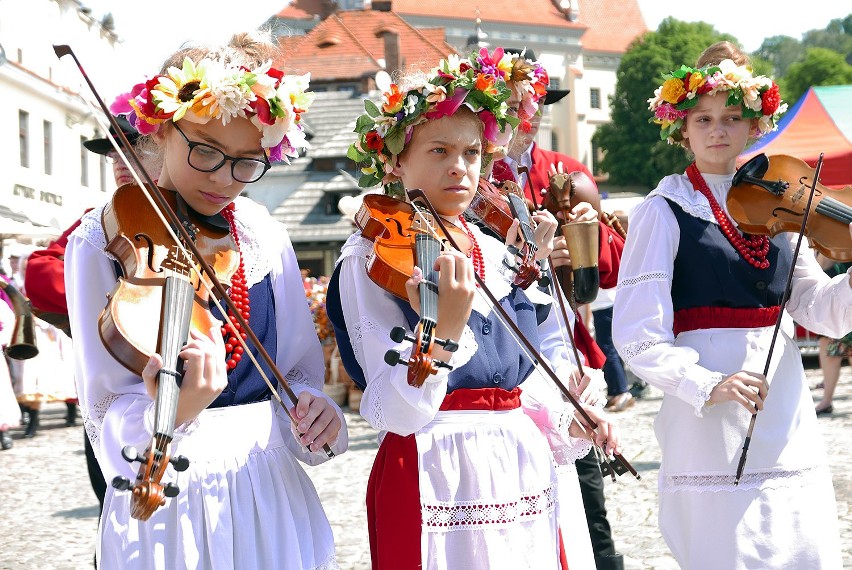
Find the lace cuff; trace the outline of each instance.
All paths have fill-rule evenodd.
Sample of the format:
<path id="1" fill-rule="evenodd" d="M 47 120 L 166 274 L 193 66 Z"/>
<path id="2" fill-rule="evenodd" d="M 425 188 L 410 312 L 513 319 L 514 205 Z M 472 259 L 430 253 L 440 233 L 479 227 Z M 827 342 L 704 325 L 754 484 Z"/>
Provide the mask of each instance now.
<path id="1" fill-rule="evenodd" d="M 617 290 L 626 289 L 650 282 L 664 282 L 668 283 L 672 281 L 672 276 L 671 272 L 665 271 L 654 271 L 620 279 L 617 286 Z"/>
<path id="2" fill-rule="evenodd" d="M 686 402 L 693 406 L 696 417 L 703 417 L 703 410 L 708 401 L 712 391 L 723 379 L 724 375 L 718 372 L 704 371 L 704 374 L 688 374 L 681 379 L 677 389 L 677 396 Z"/>
<path id="3" fill-rule="evenodd" d="M 632 359 L 650 349 L 656 345 L 667 341 L 661 339 L 654 339 L 650 340 L 646 340 L 630 343 L 624 346 L 620 352 L 620 353 L 626 364 L 629 364 Z"/>

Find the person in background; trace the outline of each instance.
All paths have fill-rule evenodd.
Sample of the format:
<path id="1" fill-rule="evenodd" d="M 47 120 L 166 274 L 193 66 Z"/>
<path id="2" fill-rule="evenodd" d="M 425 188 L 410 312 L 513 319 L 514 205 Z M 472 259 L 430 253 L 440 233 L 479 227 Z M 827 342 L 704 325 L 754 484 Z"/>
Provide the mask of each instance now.
<path id="1" fill-rule="evenodd" d="M 41 318 L 57 326 L 70 336 L 65 285 L 64 264 L 65 250 L 69 237 L 80 224 L 79 218 L 45 249 L 37 250 L 31 254 L 26 268 L 25 279 L 28 294 L 33 307 L 41 313 Z M 114 177 L 117 188 L 133 182 L 132 176 L 124 163 L 118 156 L 109 139 L 107 137 L 91 139 L 82 143 L 90 152 L 109 157 L 112 163 Z M 104 477 L 93 451 L 88 433 L 84 430 L 84 448 L 89 479 L 102 511 L 106 487 Z M 132 145 L 138 141 L 140 135 L 123 116 L 117 116 L 116 119 L 125 136 Z M 68 412 L 66 418 L 66 425 L 76 425 L 76 402 L 68 404 Z M 115 133 L 110 126 L 113 137 L 120 145 L 120 139 L 115 138 Z"/>
<path id="2" fill-rule="evenodd" d="M 490 177 L 497 182 L 511 180 L 517 182 L 524 190 L 526 197 L 534 204 L 541 205 L 552 176 L 558 173 L 579 172 L 577 189 L 582 204 L 599 203 L 599 193 L 590 171 L 579 161 L 562 153 L 542 149 L 535 141 L 541 121 L 543 108 L 521 122 L 510 144 L 506 156 L 494 163 Z M 610 524 L 606 516 L 604 482 L 596 453 L 592 449 L 586 456 L 574 462 L 578 477 L 597 570 L 622 570 L 624 557 L 616 551 Z M 617 281 L 619 262 L 624 243 L 623 238 L 603 221 L 599 220 L 600 250 L 598 264 L 601 288 L 615 288 Z M 607 357 L 592 337 L 579 313 L 575 312 L 573 331 L 576 344 L 589 369 L 605 369 Z M 570 275 L 570 258 L 564 237 L 560 235 L 555 240 L 552 257 L 558 276 Z M 542 103 L 548 105 L 556 103 L 569 94 L 568 90 L 548 89 Z M 510 107 L 521 110 L 517 100 L 510 100 Z M 531 50 L 525 50 L 525 58 L 535 59 Z M 570 286 L 570 281 L 564 277 L 561 281 L 563 288 Z M 587 208 L 578 203 L 573 213 L 578 214 L 577 208 Z M 569 298 L 571 291 L 564 291 Z M 519 54 L 521 50 L 510 50 Z"/>
<path id="3" fill-rule="evenodd" d="M 823 379 L 822 383 L 823 395 L 821 399 L 815 406 L 816 415 L 829 415 L 833 413 L 833 398 L 839 379 L 842 365 L 844 358 L 852 365 L 852 332 L 841 338 L 835 339 L 824 336 L 819 336 L 819 357 L 820 367 L 823 374 Z M 816 253 L 817 260 L 830 278 L 845 273 L 851 267 L 852 263 L 839 263 L 827 258 L 820 253 Z"/>
<path id="4" fill-rule="evenodd" d="M 18 426 L 21 418 L 21 409 L 18 405 L 12 385 L 9 369 L 5 358 L 0 358 L 0 449 L 7 450 L 13 448 L 13 440 L 9 430 Z M 16 318 L 11 300 L 4 290 L 0 289 L 0 349 L 4 351 L 12 336 Z M 12 282 L 0 271 L 0 279 L 7 283 Z"/>

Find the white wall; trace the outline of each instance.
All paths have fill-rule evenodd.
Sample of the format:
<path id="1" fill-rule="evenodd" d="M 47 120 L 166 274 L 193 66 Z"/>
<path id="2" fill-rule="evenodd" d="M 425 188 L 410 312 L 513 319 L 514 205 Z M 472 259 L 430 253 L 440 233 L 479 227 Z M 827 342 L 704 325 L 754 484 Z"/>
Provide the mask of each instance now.
<path id="1" fill-rule="evenodd" d="M 87 152 L 83 155 L 88 166 L 88 186 L 81 185 L 81 137 L 90 138 L 103 131 L 79 94 L 83 92 L 88 99 L 94 99 L 81 85 L 82 77 L 70 57 L 57 58 L 52 47 L 52 42 L 70 45 L 101 93 L 114 93 L 117 88 L 106 83 L 98 85 L 98 78 L 107 77 L 115 64 L 115 36 L 86 14 L 79 11 L 80 3 L 74 0 L 1 0 L 0 5 L 0 39 L 8 61 L 0 67 L 0 167 L 4 175 L 0 181 L 0 203 L 24 214 L 37 223 L 50 224 L 63 229 L 77 218 L 85 208 L 102 204 L 114 189 L 111 167 L 107 164 L 105 192 L 101 190 L 100 156 Z M 29 113 L 28 130 L 29 167 L 21 167 L 19 145 L 19 109 Z M 52 174 L 45 174 L 44 121 L 51 122 Z"/>

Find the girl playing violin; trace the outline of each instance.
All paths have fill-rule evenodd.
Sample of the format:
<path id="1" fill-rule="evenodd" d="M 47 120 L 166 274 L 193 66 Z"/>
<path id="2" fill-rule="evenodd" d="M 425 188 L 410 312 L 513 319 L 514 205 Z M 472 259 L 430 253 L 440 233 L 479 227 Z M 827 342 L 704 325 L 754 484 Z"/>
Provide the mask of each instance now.
<path id="1" fill-rule="evenodd" d="M 408 384 L 406 367 L 389 365 L 382 356 L 394 349 L 406 361 L 413 350 L 409 343 L 390 339 L 389 332 L 400 325 L 410 335 L 417 324 L 420 307 L 417 289 L 424 272 L 417 268 L 406 284 L 408 302 L 397 298 L 371 281 L 365 264 L 375 255 L 373 244 L 357 232 L 346 242 L 330 285 L 327 304 L 347 371 L 365 388 L 360 412 L 383 436 L 367 489 L 367 510 L 373 568 L 555 569 L 559 567 L 556 479 L 548 444 L 535 422 L 545 423 L 555 431 L 582 435 L 572 413 L 560 399 L 547 405 L 524 398 L 519 387 L 534 369 L 486 300 L 476 293 L 474 271 L 535 345 L 549 348 L 545 355 L 565 380 L 578 374 L 567 352 L 556 340 L 560 335 L 550 298 L 533 286 L 525 290 L 512 285 L 512 274 L 503 264 L 509 254 L 506 246 L 461 218 L 473 198 L 484 164 L 510 137 L 515 120 L 505 118 L 509 89 L 502 78 L 512 61 L 485 52 L 475 59 L 451 57 L 425 77 L 412 77 L 408 85 L 390 84 L 389 77 L 378 78 L 384 93 L 381 108 L 366 101 L 367 114 L 357 119 L 358 140 L 349 155 L 366 164 L 364 184 L 384 183 L 386 190 L 421 189 L 443 220 L 467 233 L 472 249 L 471 256 L 447 249 L 436 260 L 438 298 L 435 336 L 459 343 L 455 353 L 437 345 L 431 355 L 453 368 L 441 367 L 418 388 Z M 549 250 L 556 223 L 540 223 L 536 240 L 544 256 Z M 602 421 L 596 443 L 617 450 L 617 438 Z M 587 441 L 572 440 L 583 456 L 588 449 Z"/>
<path id="2" fill-rule="evenodd" d="M 678 563 L 685 568 L 841 568 L 838 525 L 831 479 L 797 345 L 784 334 L 779 335 L 766 378 L 762 375 L 790 266 L 796 264 L 787 309 L 797 322 L 810 329 L 839 337 L 852 328 L 852 288 L 847 273 L 829 280 L 806 247 L 792 260 L 797 235 L 755 236 L 741 234 L 727 213 L 726 201 L 738 157 L 749 140 L 773 130 L 786 105 L 780 103 L 777 85 L 768 77 L 752 75 L 747 58 L 734 45 L 723 41 L 705 50 L 694 68 L 684 67 L 668 75 L 649 103 L 667 141 L 683 146 L 695 159 L 685 173 L 666 176 L 633 213 L 619 276 L 613 339 L 621 355 L 639 377 L 665 392 L 655 427 L 661 449 L 659 526 Z M 751 418 L 759 410 L 743 475 L 736 483 L 737 465 Z"/>
<path id="3" fill-rule="evenodd" d="M 270 167 L 271 162 L 297 156 L 298 148 L 307 146 L 299 120 L 311 101 L 306 77 L 287 76 L 270 66 L 276 48 L 263 34 L 237 34 L 227 46 L 180 49 L 164 64 L 162 73 L 117 99 L 111 110 L 125 115 L 142 135 L 150 135 L 163 158 L 158 185 L 167 191 L 174 191 L 197 216 L 222 217 L 239 250 L 239 269 L 228 292 L 299 398 L 291 413 L 299 425 L 293 426 L 286 413 L 270 400 L 271 392 L 229 330 L 216 326 L 201 333 L 194 331 L 180 353 L 184 366 L 171 449 L 190 459 L 189 469 L 179 473 L 169 466 L 167 475 L 181 490 L 144 523 L 130 516 L 131 493 L 108 489 L 101 520 L 98 560 L 103 568 L 278 568 L 297 569 L 336 568 L 332 533 L 314 486 L 296 460 L 315 465 L 327 457 L 321 448 L 327 443 L 335 454 L 344 452 L 348 441 L 341 410 L 320 391 L 324 376 L 322 353 L 305 299 L 295 255 L 286 230 L 261 206 L 239 195 L 247 184 L 257 181 Z M 108 481 L 118 474 L 133 480 L 136 473 L 121 454 L 123 446 L 143 446 L 151 437 L 160 355 L 152 355 L 140 378 L 122 367 L 99 337 L 98 315 L 117 279 L 113 261 L 106 253 L 101 207 L 87 214 L 69 241 L 66 253 L 68 303 L 77 356 L 77 381 L 86 427 Z"/>

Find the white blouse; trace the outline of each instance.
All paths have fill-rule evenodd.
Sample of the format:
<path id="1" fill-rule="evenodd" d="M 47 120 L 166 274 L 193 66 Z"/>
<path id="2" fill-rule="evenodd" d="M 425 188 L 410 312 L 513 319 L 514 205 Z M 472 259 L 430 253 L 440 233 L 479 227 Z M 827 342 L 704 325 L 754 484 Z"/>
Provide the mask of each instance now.
<path id="1" fill-rule="evenodd" d="M 447 392 L 448 370 L 442 367 L 419 388 L 408 385 L 406 366 L 388 366 L 382 356 L 390 349 L 399 351 L 403 359 L 407 359 L 413 349 L 408 341 L 398 344 L 389 338 L 390 329 L 407 323 L 404 313 L 391 295 L 373 283 L 365 270 L 367 259 L 372 253 L 372 243 L 361 236 L 359 231 L 348 239 L 339 261 L 339 287 L 343 312 L 355 356 L 368 382 L 361 403 L 361 414 L 375 429 L 407 435 L 417 432 L 434 418 Z M 486 284 L 498 300 L 510 294 L 512 273 L 502 265 L 508 254 L 506 247 L 471 224 L 470 228 L 480 246 L 485 264 Z M 553 307 L 546 320 L 538 329 L 543 357 L 552 365 L 557 375 L 565 384 L 575 367 L 572 356 L 563 342 L 561 319 Z M 566 430 L 573 416 L 573 408 L 547 390 L 536 391 L 545 402 L 534 402 L 539 420 Z M 454 369 L 467 363 L 478 347 L 474 334 L 466 324 L 457 350 L 448 362 Z M 487 317 L 492 313 L 492 308 L 485 294 L 477 288 L 472 309 Z M 550 304 L 553 299 L 533 286 L 525 291 L 530 300 L 537 304 Z M 522 402 L 533 402 L 522 397 Z M 528 386 L 524 382 L 522 393 Z"/>
<path id="2" fill-rule="evenodd" d="M 143 450 L 152 437 L 155 403 L 148 395 L 141 377 L 127 370 L 107 352 L 99 336 L 98 318 L 116 281 L 114 265 L 109 255 L 104 253 L 105 239 L 100 221 L 102 207 L 85 214 L 81 224 L 70 237 L 65 256 L 65 280 L 76 359 L 76 378 L 82 413 L 90 440 L 107 480 L 119 474 L 132 478 L 136 474 L 119 453 L 123 446 L 131 445 Z M 248 288 L 255 285 L 271 272 L 272 286 L 275 293 L 275 311 L 278 340 L 274 359 L 296 395 L 306 390 L 323 397 L 324 366 L 321 349 L 309 311 L 294 252 L 286 228 L 270 216 L 266 208 L 246 198 L 236 198 L 235 217 Z M 296 457 L 308 464 L 320 463 L 326 459 L 324 451 L 310 452 L 294 437 L 285 437 L 288 447 Z M 348 441 L 342 412 L 337 408 L 343 427 L 332 449 L 337 455 L 346 450 Z M 191 434 L 199 418 L 177 427 L 174 442 Z M 279 393 L 286 406 L 292 405 L 279 386 Z"/>
<path id="3" fill-rule="evenodd" d="M 689 347 L 674 346 L 673 321 L 674 314 L 671 293 L 674 262 L 680 239 L 679 227 L 674 214 L 664 198 L 668 198 L 681 206 L 686 213 L 706 221 L 717 223 L 705 197 L 695 190 L 685 174 L 667 176 L 631 214 L 629 234 L 621 261 L 613 319 L 613 341 L 622 357 L 634 373 L 647 382 L 691 404 L 699 417 L 712 389 L 724 378 L 722 373 L 697 365 L 699 354 Z M 817 263 L 811 250 L 803 243 L 796 261 L 791 294 L 786 309 L 798 323 L 815 332 L 838 338 L 852 330 L 852 290 L 848 273 L 829 279 Z M 731 184 L 732 175 L 704 175 L 712 194 L 727 212 L 726 197 Z M 793 249 L 798 235 L 788 234 Z"/>

